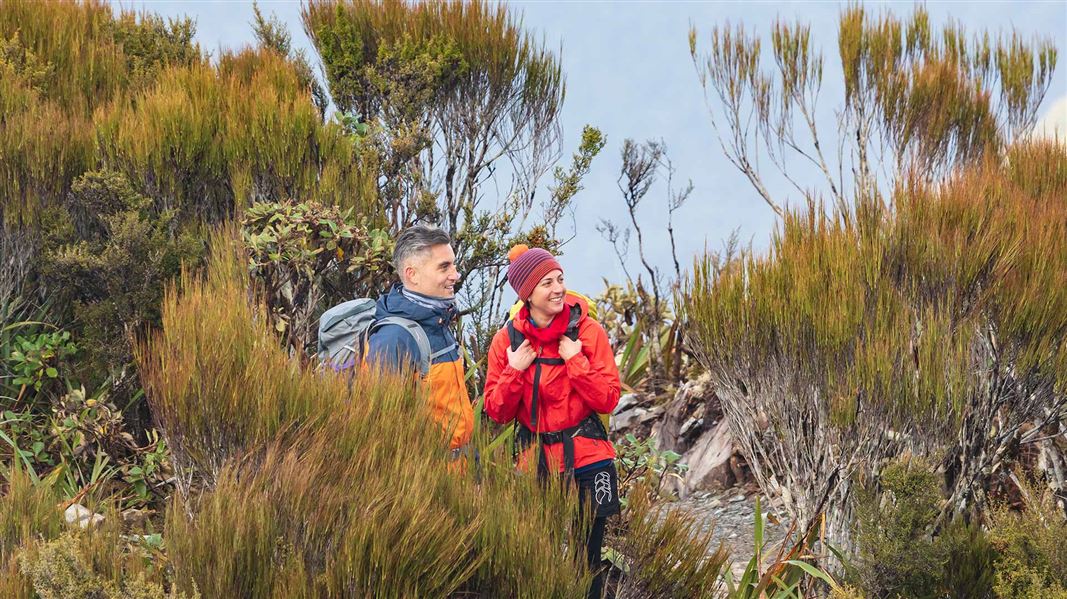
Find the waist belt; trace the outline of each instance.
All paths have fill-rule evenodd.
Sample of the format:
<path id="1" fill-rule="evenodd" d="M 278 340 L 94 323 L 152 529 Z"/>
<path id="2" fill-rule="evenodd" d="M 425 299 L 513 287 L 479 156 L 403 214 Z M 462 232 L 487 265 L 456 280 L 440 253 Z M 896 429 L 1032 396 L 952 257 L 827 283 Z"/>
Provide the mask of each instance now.
<path id="1" fill-rule="evenodd" d="M 548 467 L 545 446 L 563 443 L 564 463 L 564 471 L 566 476 L 572 476 L 575 467 L 574 444 L 574 438 L 580 436 L 586 438 L 605 441 L 609 440 L 608 434 L 600 418 L 595 414 L 590 414 L 577 425 L 558 431 L 536 433 L 521 423 L 518 422 L 517 443 L 520 450 L 528 448 L 537 439 L 540 443 L 538 466 L 538 476 L 548 476 Z"/>

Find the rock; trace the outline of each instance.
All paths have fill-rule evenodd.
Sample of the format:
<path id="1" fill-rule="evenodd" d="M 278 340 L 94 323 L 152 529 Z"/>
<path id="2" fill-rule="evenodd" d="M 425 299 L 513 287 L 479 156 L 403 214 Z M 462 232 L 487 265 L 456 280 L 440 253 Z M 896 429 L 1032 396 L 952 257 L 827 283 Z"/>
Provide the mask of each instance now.
<path id="1" fill-rule="evenodd" d="M 731 498 L 730 501 L 732 503 L 737 503 L 745 501 L 746 498 L 742 493 Z"/>
<path id="2" fill-rule="evenodd" d="M 622 431 L 628 429 L 632 426 L 644 421 L 649 411 L 643 408 L 635 407 L 613 416 L 611 420 L 611 427 L 613 431 Z"/>
<path id="3" fill-rule="evenodd" d="M 635 406 L 639 403 L 640 397 L 634 393 L 629 393 L 621 396 L 613 413 L 617 415 L 626 411 Z"/>
<path id="4" fill-rule="evenodd" d="M 123 522 L 129 525 L 138 525 L 144 523 L 149 518 L 149 513 L 147 510 L 133 509 L 132 508 L 123 511 L 121 514 Z"/>
<path id="5" fill-rule="evenodd" d="M 731 435 L 725 420 L 722 420 L 714 427 L 705 432 L 683 455 L 682 462 L 688 465 L 689 469 L 683 480 L 674 486 L 680 497 L 685 497 L 697 490 L 720 489 L 730 488 L 737 481 L 729 463 L 735 452 Z"/>
<path id="6" fill-rule="evenodd" d="M 76 525 L 83 529 L 91 526 L 95 526 L 104 521 L 104 516 L 100 514 L 95 514 L 90 510 L 79 504 L 73 504 L 66 509 L 64 516 L 67 524 L 72 526 Z"/>
<path id="7" fill-rule="evenodd" d="M 703 418 L 690 417 L 682 426 L 679 431 L 679 436 L 683 437 L 685 436 L 696 427 L 700 427 L 703 423 Z"/>

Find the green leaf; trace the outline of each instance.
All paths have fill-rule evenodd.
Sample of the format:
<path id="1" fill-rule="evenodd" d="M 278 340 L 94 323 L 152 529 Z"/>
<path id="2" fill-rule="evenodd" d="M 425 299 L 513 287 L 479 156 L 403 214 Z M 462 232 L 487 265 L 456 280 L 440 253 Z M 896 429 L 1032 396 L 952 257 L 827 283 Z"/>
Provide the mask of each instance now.
<path id="1" fill-rule="evenodd" d="M 812 565 L 800 560 L 788 560 L 784 563 L 800 568 L 810 576 L 817 579 L 832 585 L 836 582 L 826 573 Z"/>
<path id="2" fill-rule="evenodd" d="M 56 368 L 52 367 L 48 367 L 46 370 L 46 375 L 50 378 L 55 378 L 58 376 L 58 372 Z"/>
<path id="3" fill-rule="evenodd" d="M 754 542 L 755 549 L 757 556 L 761 553 L 763 545 L 764 527 L 764 521 L 761 506 L 760 499 L 757 495 L 755 509 L 755 519 Z"/>
<path id="4" fill-rule="evenodd" d="M 163 539 L 162 534 L 158 533 L 153 534 L 143 535 L 141 537 L 143 543 L 147 546 L 151 548 L 157 549 L 162 547 L 163 543 Z"/>

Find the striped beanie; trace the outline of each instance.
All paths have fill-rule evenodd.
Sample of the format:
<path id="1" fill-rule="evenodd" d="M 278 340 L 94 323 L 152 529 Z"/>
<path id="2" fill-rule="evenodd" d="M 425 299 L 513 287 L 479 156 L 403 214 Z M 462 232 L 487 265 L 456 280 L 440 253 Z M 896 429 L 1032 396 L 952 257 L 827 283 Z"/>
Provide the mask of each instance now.
<path id="1" fill-rule="evenodd" d="M 519 299 L 524 301 L 528 299 L 539 281 L 548 273 L 557 269 L 562 271 L 562 267 L 551 253 L 541 248 L 530 248 L 523 244 L 512 247 L 508 254 L 510 264 L 507 273 L 508 281 L 518 295 Z"/>

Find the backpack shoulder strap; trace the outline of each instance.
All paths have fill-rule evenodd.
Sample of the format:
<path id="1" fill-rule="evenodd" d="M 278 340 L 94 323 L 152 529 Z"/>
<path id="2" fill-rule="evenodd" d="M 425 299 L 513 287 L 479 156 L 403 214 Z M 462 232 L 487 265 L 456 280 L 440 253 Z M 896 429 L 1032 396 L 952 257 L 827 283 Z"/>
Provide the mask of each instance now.
<path id="1" fill-rule="evenodd" d="M 454 349 L 454 345 L 446 348 L 440 352 L 432 353 L 428 336 L 421 326 L 415 321 L 400 316 L 390 316 L 377 320 L 370 328 L 368 334 L 386 325 L 394 325 L 405 329 L 413 338 L 417 345 L 419 354 L 417 362 L 420 374 L 424 376 L 428 375 L 433 358 Z"/>
<path id="2" fill-rule="evenodd" d="M 510 349 L 513 351 L 517 350 L 518 348 L 526 339 L 525 335 L 516 328 L 512 319 L 509 319 L 505 325 L 508 333 Z"/>
<path id="3" fill-rule="evenodd" d="M 579 334 L 579 327 L 580 321 L 583 315 L 581 307 L 581 304 L 574 304 L 570 312 L 570 317 L 567 329 L 564 334 L 573 341 L 577 341 Z"/>

